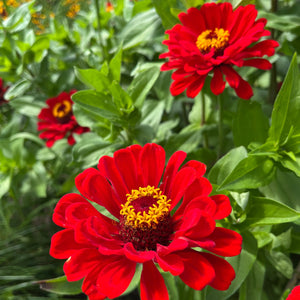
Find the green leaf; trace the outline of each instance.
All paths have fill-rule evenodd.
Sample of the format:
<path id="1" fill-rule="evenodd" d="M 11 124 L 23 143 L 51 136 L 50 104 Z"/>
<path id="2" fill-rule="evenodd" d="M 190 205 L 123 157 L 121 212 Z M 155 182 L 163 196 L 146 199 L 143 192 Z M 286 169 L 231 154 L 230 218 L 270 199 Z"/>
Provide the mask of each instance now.
<path id="1" fill-rule="evenodd" d="M 248 157 L 240 161 L 234 169 L 225 179 L 221 184 L 218 190 L 227 189 L 231 190 L 252 189 L 257 188 L 263 186 L 267 184 L 271 181 L 275 174 L 276 169 L 273 160 L 268 157 L 270 156 L 258 155 L 249 155 Z"/>
<path id="2" fill-rule="evenodd" d="M 280 163 L 286 168 L 292 171 L 299 177 L 300 177 L 300 156 L 298 155 L 292 159 L 291 157 L 284 157 L 284 158 L 280 160 Z"/>
<path id="3" fill-rule="evenodd" d="M 120 112 L 114 104 L 110 96 L 93 90 L 83 90 L 76 93 L 72 95 L 72 100 L 77 104 L 81 106 L 85 109 L 91 111 L 91 112 L 109 120 L 117 122 L 120 116 Z"/>
<path id="4" fill-rule="evenodd" d="M 243 227 L 252 226 L 257 226 L 278 224 L 290 222 L 294 222 L 300 218 L 300 213 L 285 205 L 274 200 L 266 198 L 260 197 L 252 197 L 249 201 L 249 203 L 246 211 L 247 215 L 245 222 L 241 223 Z"/>
<path id="5" fill-rule="evenodd" d="M 299 116 L 300 112 L 300 81 L 299 72 L 297 64 L 297 54 L 294 55 L 287 74 L 274 104 L 271 120 L 271 125 L 269 133 L 269 138 L 274 141 L 275 141 L 280 145 L 285 142 L 287 138 L 292 127 L 293 127 L 293 134 L 295 135 L 300 133 L 300 120 Z"/>
<path id="6" fill-rule="evenodd" d="M 270 184 L 260 188 L 260 192 L 262 192 L 266 197 L 274 200 L 290 207 L 296 210 L 300 211 L 300 203 L 299 199 L 300 191 L 300 178 L 293 173 L 288 171 L 283 171 L 278 169 L 275 176 Z"/>
<path id="7" fill-rule="evenodd" d="M 257 243 L 254 237 L 249 232 L 245 232 L 242 234 L 243 238 L 242 250 L 240 255 L 226 259 L 233 267 L 235 269 L 236 275 L 228 290 L 224 291 L 218 291 L 211 288 L 208 289 L 207 300 L 223 300 L 227 299 L 238 290 L 248 275 L 256 259 L 258 247 L 257 249 Z"/>
<path id="8" fill-rule="evenodd" d="M 165 1 L 157 0 L 152 0 L 155 8 L 162 21 L 163 25 L 165 29 L 168 29 L 172 27 L 179 22 L 178 18 L 177 18 L 171 13 L 171 9 L 174 8 L 179 8 L 177 4 L 177 0 L 163 0 Z M 180 7 L 183 9 L 184 9 L 184 7 Z"/>
<path id="9" fill-rule="evenodd" d="M 5 96 L 7 100 L 10 100 L 22 95 L 30 88 L 31 84 L 31 82 L 25 79 L 21 79 L 18 81 L 13 85 L 11 86 L 10 87 L 6 93 Z"/>
<path id="10" fill-rule="evenodd" d="M 256 260 L 253 265 L 253 266 L 246 279 L 242 285 L 239 291 L 239 300 L 261 300 L 262 296 L 263 289 L 264 279 L 266 268 L 264 264 L 257 260 Z"/>
<path id="11" fill-rule="evenodd" d="M 285 254 L 281 252 L 277 251 L 269 251 L 271 252 L 266 252 L 266 255 L 269 260 L 276 269 L 278 271 L 288 279 L 289 279 L 292 277 L 293 273 L 293 264 L 290 258 Z"/>
<path id="12" fill-rule="evenodd" d="M 111 60 L 109 64 L 109 65 L 110 72 L 114 81 L 115 79 L 118 83 L 120 80 L 121 75 L 121 71 L 122 53 L 122 48 L 121 45 L 119 49 L 117 52 Z"/>
<path id="13" fill-rule="evenodd" d="M 267 118 L 262 111 L 261 106 L 258 102 L 251 101 L 239 100 L 237 112 L 233 120 L 233 132 L 234 142 L 236 146 L 243 146 L 247 147 L 251 142 L 261 143 L 261 144 L 265 142 L 268 136 L 269 122 Z"/>
<path id="14" fill-rule="evenodd" d="M 76 67 L 74 67 L 75 73 L 78 79 L 82 82 L 87 86 L 96 90 L 100 92 L 104 91 L 109 87 L 110 83 L 109 79 L 101 72 L 95 69 L 80 69 Z"/>
<path id="15" fill-rule="evenodd" d="M 184 3 L 185 1 L 187 7 L 189 8 L 192 7 L 196 7 L 204 4 L 206 2 L 203 0 L 184 0 Z"/>
<path id="16" fill-rule="evenodd" d="M 22 5 L 15 9 L 11 15 L 5 20 L 2 23 L 4 29 L 5 27 L 5 31 L 9 31 L 11 33 L 16 33 L 20 31 L 25 29 L 30 23 L 31 19 L 31 15 L 29 9 L 30 8 L 34 5 L 34 1 L 31 2 L 22 4 Z"/>
<path id="17" fill-rule="evenodd" d="M 134 78 L 131 84 L 128 89 L 129 94 L 131 97 L 136 107 L 141 108 L 148 92 L 149 92 L 156 81 L 160 73 L 160 65 L 158 65 L 143 70 L 135 77 Z"/>
<path id="18" fill-rule="evenodd" d="M 73 282 L 71 282 L 67 281 L 66 276 L 62 276 L 52 279 L 45 280 L 37 282 L 40 284 L 40 288 L 43 290 L 54 293 L 64 295 L 74 295 L 79 294 L 83 291 L 81 290 L 82 280 Z"/>
<path id="19" fill-rule="evenodd" d="M 4 174 L 0 173 L 0 200 L 9 190 L 11 182 L 11 178 L 10 174 Z"/>
<path id="20" fill-rule="evenodd" d="M 213 183 L 219 185 L 223 182 L 228 175 L 232 172 L 239 163 L 241 161 L 247 157 L 247 153 L 246 149 L 242 146 L 231 150 L 224 156 L 219 160 L 216 163 L 210 171 L 208 175 L 208 179 Z"/>

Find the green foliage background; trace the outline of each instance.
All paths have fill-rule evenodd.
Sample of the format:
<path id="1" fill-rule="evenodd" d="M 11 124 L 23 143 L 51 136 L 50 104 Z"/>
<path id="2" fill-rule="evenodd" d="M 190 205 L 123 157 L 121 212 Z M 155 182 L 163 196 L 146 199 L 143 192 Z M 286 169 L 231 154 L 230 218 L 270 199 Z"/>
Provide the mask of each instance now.
<path id="1" fill-rule="evenodd" d="M 102 155 L 112 155 L 114 151 L 132 144 L 154 142 L 164 146 L 168 157 L 177 150 L 186 151 L 189 159 L 198 159 L 208 166 L 207 177 L 213 185 L 215 194 L 222 193 L 229 196 L 233 207 L 230 217 L 217 224 L 240 232 L 243 237 L 242 255 L 228 259 L 237 272 L 236 279 L 226 292 L 207 289 L 207 299 L 272 300 L 285 298 L 290 289 L 299 283 L 300 225 L 300 97 L 299 56 L 296 52 L 300 50 L 300 2 L 278 0 L 276 9 L 273 1 L 264 0 L 255 1 L 260 17 L 268 18 L 267 26 L 280 45 L 276 55 L 270 59 L 274 65 L 271 72 L 250 69 L 240 70 L 254 88 L 254 95 L 251 101 L 239 100 L 230 89 L 221 94 L 222 112 L 208 85 L 204 87 L 203 92 L 194 99 L 189 99 L 183 94 L 173 98 L 170 93 L 171 72 L 159 72 L 162 61 L 157 57 L 167 49 L 161 44 L 165 37 L 164 31 L 179 22 L 177 15 L 189 7 L 203 5 L 203 0 L 114 0 L 114 11 L 106 12 L 106 1 L 95 0 L 83 7 L 75 18 L 67 19 L 59 1 L 52 5 L 56 17 L 47 16 L 47 27 L 42 34 L 37 34 L 32 19 L 32 13 L 44 11 L 48 1 L 32 1 L 10 10 L 9 17 L 0 21 L 0 76 L 10 87 L 5 96 L 9 103 L 0 106 L 0 299 L 86 299 L 80 292 L 81 282 L 68 283 L 63 275 L 62 262 L 49 257 L 50 238 L 58 229 L 51 221 L 53 207 L 64 193 L 75 192 L 74 177 L 88 167 L 95 166 Z M 72 148 L 65 140 L 60 140 L 51 148 L 46 148 L 44 142 L 38 138 L 37 117 L 46 100 L 72 88 L 79 91 L 73 95 L 75 117 L 80 125 L 91 127 L 91 132 L 75 137 L 77 142 Z M 167 285 L 172 299 L 201 299 L 201 293 L 187 289 L 177 278 L 164 274 Z M 135 299 L 138 294 L 136 287 L 139 281 L 139 269 L 135 279 L 122 299 Z M 254 1 L 231 0 L 234 6 L 244 5 Z M 222 120 L 221 133 L 219 126 L 221 116 Z"/>

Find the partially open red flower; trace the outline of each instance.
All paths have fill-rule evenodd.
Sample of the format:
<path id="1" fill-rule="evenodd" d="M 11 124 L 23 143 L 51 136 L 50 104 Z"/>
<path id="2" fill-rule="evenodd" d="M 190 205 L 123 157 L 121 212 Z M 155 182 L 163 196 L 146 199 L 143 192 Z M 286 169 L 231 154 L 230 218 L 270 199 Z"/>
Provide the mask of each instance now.
<path id="1" fill-rule="evenodd" d="M 210 86 L 213 93 L 217 95 L 223 92 L 226 83 L 224 78 L 240 98 L 249 99 L 253 94 L 252 88 L 233 68 L 233 66 L 241 67 L 248 66 L 266 70 L 271 68 L 271 63 L 265 59 L 261 58 L 265 55 L 272 56 L 275 52 L 274 48 L 278 46 L 277 42 L 273 40 L 265 40 L 258 42 L 261 37 L 270 35 L 269 31 L 264 29 L 267 20 L 263 18 L 256 20 L 257 12 L 254 5 L 240 6 L 234 12 L 231 3 L 205 3 L 200 9 L 194 8 L 188 9 L 187 13 L 180 13 L 178 17 L 182 23 L 175 25 L 172 29 L 165 31 L 169 36 L 169 40 L 162 42 L 167 45 L 169 49 L 168 53 L 161 54 L 159 58 L 169 58 L 169 61 L 163 64 L 161 70 L 164 71 L 173 69 L 177 69 L 172 75 L 173 82 L 170 89 L 173 96 L 182 93 L 186 88 L 188 97 L 194 98 L 201 90 L 208 74 L 213 74 Z"/>
<path id="2" fill-rule="evenodd" d="M 7 91 L 8 87 L 4 87 L 3 79 L 1 77 L 0 79 L 0 105 L 1 105 L 7 102 L 7 101 L 4 97 L 5 92 Z"/>
<path id="3" fill-rule="evenodd" d="M 236 231 L 216 226 L 215 220 L 226 218 L 231 212 L 230 200 L 224 195 L 209 196 L 212 190 L 210 182 L 203 176 L 206 169 L 205 165 L 197 161 L 189 161 L 180 168 L 186 156 L 186 152 L 178 151 L 173 154 L 165 167 L 165 153 L 163 148 L 156 144 L 147 144 L 143 147 L 135 145 L 116 151 L 113 157 L 104 156 L 99 160 L 98 169 L 89 168 L 75 178 L 76 186 L 83 196 L 73 193 L 63 196 L 58 203 L 53 214 L 53 222 L 65 229 L 58 232 L 52 237 L 50 253 L 54 258 L 67 259 L 64 265 L 64 271 L 69 281 L 74 281 L 84 278 L 82 289 L 84 293 L 88 295 L 90 300 L 118 297 L 127 289 L 135 273 L 137 264 L 142 264 L 142 270 L 140 284 L 142 300 L 169 300 L 167 289 L 164 280 L 157 267 L 176 276 L 193 289 L 200 290 L 209 285 L 218 290 L 227 290 L 235 276 L 235 272 L 231 265 L 219 256 L 234 256 L 240 254 L 242 238 Z M 91 202 L 95 203 L 106 208 L 110 216 L 100 213 Z"/>
<path id="4" fill-rule="evenodd" d="M 286 300 L 299 300 L 300 298 L 300 285 L 295 287 L 294 287 L 290 294 L 289 295 Z"/>
<path id="5" fill-rule="evenodd" d="M 38 124 L 38 130 L 43 132 L 38 136 L 43 139 L 47 139 L 46 144 L 47 147 L 52 147 L 56 140 L 66 137 L 68 138 L 68 143 L 72 146 L 75 142 L 73 135 L 74 133 L 81 134 L 89 131 L 89 128 L 80 126 L 77 122 L 73 114 L 72 110 L 73 102 L 71 99 L 71 95 L 77 91 L 73 90 L 70 93 L 63 92 L 56 97 L 48 99 L 46 102 L 48 106 L 47 108 L 43 108 L 38 116 L 39 121 Z"/>

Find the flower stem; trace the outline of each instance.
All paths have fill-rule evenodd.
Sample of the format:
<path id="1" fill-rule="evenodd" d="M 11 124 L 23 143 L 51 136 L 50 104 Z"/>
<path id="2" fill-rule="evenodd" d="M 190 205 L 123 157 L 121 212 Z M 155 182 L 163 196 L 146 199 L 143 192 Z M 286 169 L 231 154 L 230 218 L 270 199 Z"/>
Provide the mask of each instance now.
<path id="1" fill-rule="evenodd" d="M 206 108 L 205 95 L 203 91 L 199 94 L 201 94 L 201 105 L 202 103 L 201 110 L 201 127 L 205 125 L 206 123 Z M 208 138 L 206 132 L 203 132 L 203 144 L 204 148 L 208 148 L 209 147 L 208 142 Z"/>
<path id="2" fill-rule="evenodd" d="M 220 158 L 222 156 L 223 146 L 224 135 L 223 130 L 223 105 L 222 100 L 220 95 L 217 96 L 218 110 L 218 133 L 219 137 L 218 154 L 218 158 Z"/>

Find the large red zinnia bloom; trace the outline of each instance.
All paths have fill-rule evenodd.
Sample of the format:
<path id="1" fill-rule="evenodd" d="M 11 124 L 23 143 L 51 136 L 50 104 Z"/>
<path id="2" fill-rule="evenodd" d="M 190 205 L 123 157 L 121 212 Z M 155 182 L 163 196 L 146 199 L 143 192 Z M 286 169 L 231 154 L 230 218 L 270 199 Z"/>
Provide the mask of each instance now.
<path id="1" fill-rule="evenodd" d="M 178 17 L 182 23 L 175 25 L 172 29 L 165 31 L 169 36 L 169 40 L 162 42 L 169 47 L 169 52 L 160 55 L 160 59 L 169 57 L 169 61 L 163 64 L 161 70 L 164 71 L 173 69 L 177 69 L 172 75 L 173 82 L 170 89 L 172 94 L 175 96 L 187 89 L 187 96 L 193 98 L 200 92 L 209 73 L 213 74 L 210 86 L 213 93 L 217 95 L 223 92 L 226 83 L 223 77 L 234 90 L 239 97 L 245 99 L 249 99 L 253 94 L 252 87 L 231 67 L 234 65 L 238 67 L 249 66 L 261 69 L 266 70 L 271 68 L 271 63 L 265 59 L 261 58 L 265 55 L 272 56 L 275 52 L 274 48 L 278 46 L 277 42 L 273 40 L 266 40 L 257 42 L 261 37 L 270 35 L 270 31 L 263 29 L 266 24 L 266 19 L 262 18 L 255 20 L 257 16 L 257 11 L 254 5 L 240 6 L 233 12 L 231 3 L 205 3 L 200 9 L 194 8 L 188 9 L 187 13 L 180 13 Z"/>
<path id="2" fill-rule="evenodd" d="M 300 286 L 296 286 L 291 292 L 287 298 L 286 300 L 299 300 L 300 298 Z"/>
<path id="3" fill-rule="evenodd" d="M 98 169 L 90 168 L 77 176 L 75 182 L 78 189 L 84 197 L 74 193 L 63 196 L 56 206 L 53 216 L 53 222 L 65 229 L 56 233 L 52 238 L 50 252 L 53 257 L 67 260 L 64 265 L 64 271 L 69 281 L 74 281 L 84 278 L 82 289 L 91 299 L 116 298 L 127 289 L 135 273 L 137 264 L 142 264 L 142 270 L 140 284 L 142 300 L 169 300 L 167 289 L 162 276 L 155 265 L 177 277 L 193 289 L 200 290 L 209 285 L 218 290 L 226 290 L 235 276 L 234 268 L 220 256 L 234 256 L 240 254 L 242 239 L 239 234 L 231 230 L 216 226 L 215 220 L 226 218 L 231 212 L 230 200 L 224 195 L 209 196 L 213 187 L 203 176 L 206 166 L 199 161 L 189 161 L 180 168 L 187 154 L 181 151 L 173 153 L 165 169 L 165 152 L 161 146 L 147 143 L 144 147 L 136 145 L 116 151 L 113 157 L 104 156 L 99 160 Z M 94 202 L 104 207 L 111 214 L 111 218 L 100 213 L 89 201 Z M 203 253 L 200 248 L 207 250 Z"/>
<path id="4" fill-rule="evenodd" d="M 77 91 L 73 90 L 70 93 L 63 92 L 56 97 L 48 99 L 46 102 L 48 106 L 47 108 L 43 108 L 38 116 L 39 121 L 38 124 L 38 130 L 43 132 L 38 136 L 43 139 L 47 139 L 46 144 L 47 147 L 52 147 L 56 140 L 62 139 L 67 136 L 69 145 L 73 145 L 75 142 L 73 135 L 74 133 L 81 134 L 89 131 L 89 128 L 80 126 L 77 122 L 73 114 L 72 109 L 73 102 L 71 99 L 71 95 Z"/>

